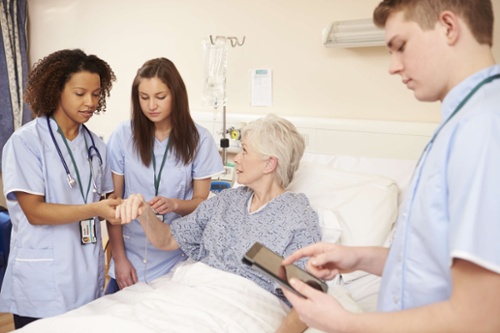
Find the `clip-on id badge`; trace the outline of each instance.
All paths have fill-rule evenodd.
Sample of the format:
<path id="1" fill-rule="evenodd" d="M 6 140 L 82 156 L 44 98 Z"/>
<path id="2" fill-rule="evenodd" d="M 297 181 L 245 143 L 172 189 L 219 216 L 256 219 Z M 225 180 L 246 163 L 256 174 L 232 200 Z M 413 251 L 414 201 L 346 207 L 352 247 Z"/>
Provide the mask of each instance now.
<path id="1" fill-rule="evenodd" d="M 159 221 L 164 222 L 164 216 L 162 214 L 156 213 L 155 214 L 158 220 L 161 220 Z"/>
<path id="2" fill-rule="evenodd" d="M 84 244 L 89 244 L 96 243 L 97 241 L 96 234 L 95 221 L 92 217 L 92 219 L 84 220 L 80 221 L 81 243 Z"/>

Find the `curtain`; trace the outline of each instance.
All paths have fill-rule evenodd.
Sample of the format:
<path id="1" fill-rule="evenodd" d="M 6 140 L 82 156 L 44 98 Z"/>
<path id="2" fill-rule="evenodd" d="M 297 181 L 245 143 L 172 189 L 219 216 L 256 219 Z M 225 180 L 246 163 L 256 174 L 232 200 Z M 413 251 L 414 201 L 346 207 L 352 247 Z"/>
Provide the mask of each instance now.
<path id="1" fill-rule="evenodd" d="M 1 40 L 0 51 L 0 150 L 2 150 L 5 143 L 13 132 L 13 131 L 32 119 L 31 113 L 23 101 L 23 93 L 27 77 L 27 0 L 1 0 L 0 5 Z M 0 155 L 0 168 L 2 161 Z"/>

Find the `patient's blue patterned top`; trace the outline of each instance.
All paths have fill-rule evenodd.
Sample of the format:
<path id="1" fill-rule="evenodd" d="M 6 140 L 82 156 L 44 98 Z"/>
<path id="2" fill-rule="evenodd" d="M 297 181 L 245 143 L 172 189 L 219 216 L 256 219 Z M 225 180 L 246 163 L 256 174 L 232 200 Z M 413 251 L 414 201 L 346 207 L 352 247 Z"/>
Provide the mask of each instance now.
<path id="1" fill-rule="evenodd" d="M 211 266 L 225 271 L 234 273 L 254 281 L 262 287 L 283 299 L 279 286 L 263 275 L 250 267 L 242 263 L 242 259 L 247 250 L 256 242 L 260 242 L 274 251 L 284 257 L 305 246 L 320 241 L 321 235 L 317 214 L 310 206 L 308 199 L 303 193 L 285 192 L 255 212 L 249 213 L 249 205 L 254 192 L 246 186 L 225 190 L 210 199 L 205 201 L 191 214 L 174 221 L 171 226 L 172 233 L 180 247 L 188 256 L 195 260 L 203 262 Z M 301 260 L 297 265 L 304 267 L 305 260 Z"/>

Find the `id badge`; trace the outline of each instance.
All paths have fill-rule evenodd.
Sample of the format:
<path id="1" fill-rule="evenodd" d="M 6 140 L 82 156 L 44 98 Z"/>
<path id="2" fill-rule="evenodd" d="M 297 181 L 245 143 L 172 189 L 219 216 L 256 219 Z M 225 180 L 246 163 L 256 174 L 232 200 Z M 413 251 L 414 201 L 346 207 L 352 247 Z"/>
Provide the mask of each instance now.
<path id="1" fill-rule="evenodd" d="M 162 214 L 156 213 L 155 214 L 158 220 L 161 220 L 159 221 L 164 222 L 164 216 Z"/>
<path id="2" fill-rule="evenodd" d="M 84 220 L 80 221 L 81 243 L 84 244 L 92 244 L 97 242 L 96 233 L 95 220 L 93 219 L 87 219 L 89 220 Z"/>

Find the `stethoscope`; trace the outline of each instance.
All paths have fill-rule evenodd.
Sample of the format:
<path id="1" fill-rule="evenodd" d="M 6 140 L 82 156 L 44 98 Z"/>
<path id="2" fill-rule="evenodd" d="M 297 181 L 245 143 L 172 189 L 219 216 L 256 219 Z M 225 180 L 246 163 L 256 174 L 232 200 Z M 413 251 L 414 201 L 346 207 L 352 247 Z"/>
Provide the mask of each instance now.
<path id="1" fill-rule="evenodd" d="M 102 163 L 103 163 L 101 155 L 99 151 L 95 145 L 94 139 L 89 129 L 83 124 L 81 125 L 85 130 L 90 138 L 92 143 L 90 147 L 87 147 L 87 155 L 90 166 L 91 175 L 93 188 L 93 192 L 101 195 L 96 183 L 92 166 L 93 157 L 97 156 L 99 164 L 99 168 L 102 168 Z M 72 188 L 76 185 L 76 181 L 71 174 L 68 166 L 56 141 L 52 128 L 51 128 L 49 116 L 47 116 L 47 123 L 49 130 L 50 135 L 62 163 L 66 172 L 68 185 Z M 69 149 L 70 155 L 71 153 Z"/>

